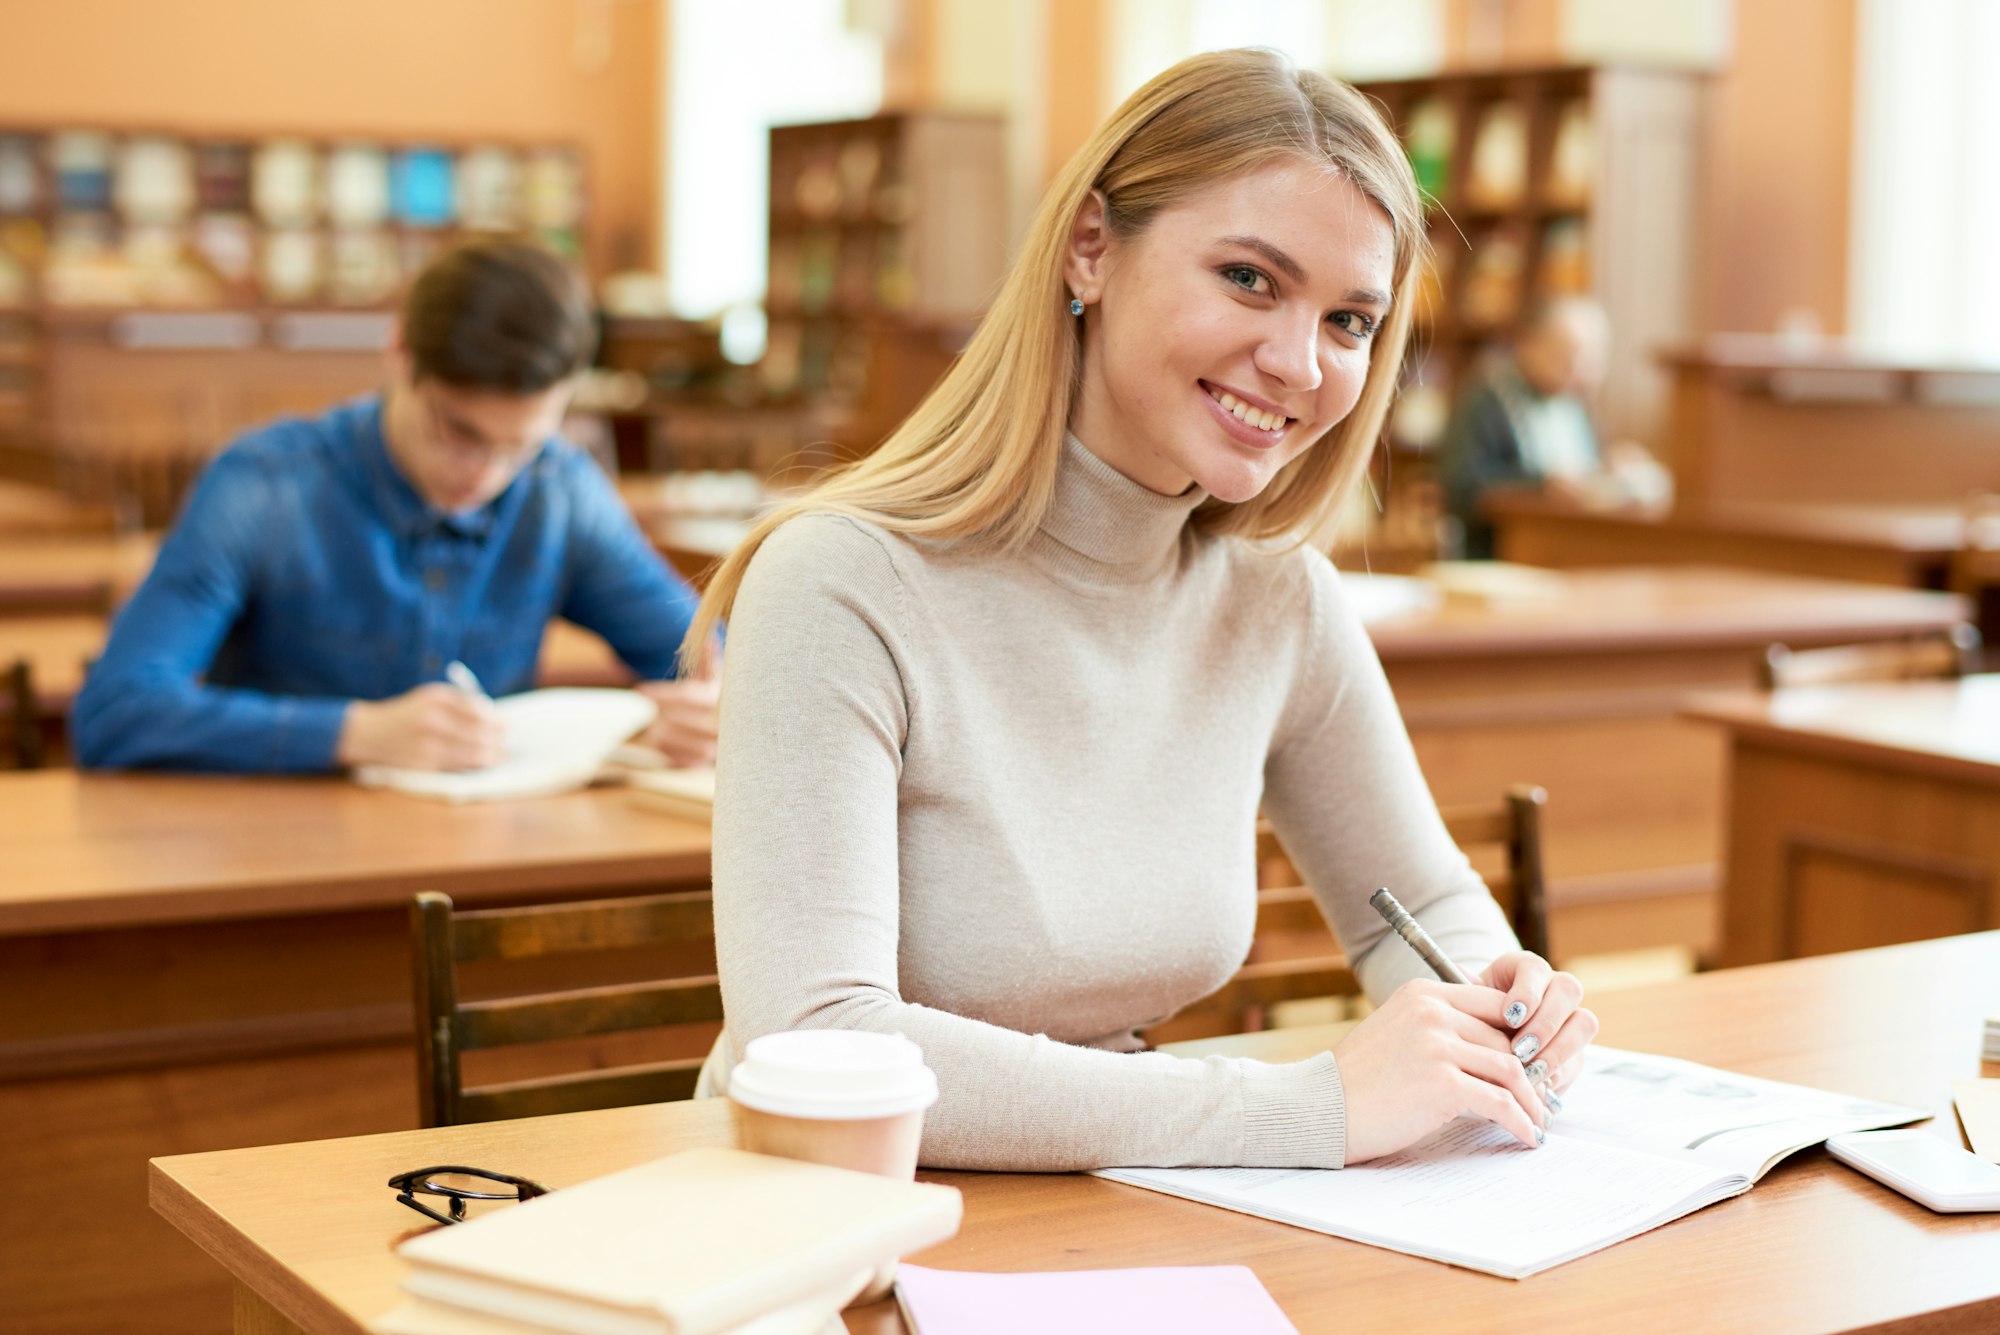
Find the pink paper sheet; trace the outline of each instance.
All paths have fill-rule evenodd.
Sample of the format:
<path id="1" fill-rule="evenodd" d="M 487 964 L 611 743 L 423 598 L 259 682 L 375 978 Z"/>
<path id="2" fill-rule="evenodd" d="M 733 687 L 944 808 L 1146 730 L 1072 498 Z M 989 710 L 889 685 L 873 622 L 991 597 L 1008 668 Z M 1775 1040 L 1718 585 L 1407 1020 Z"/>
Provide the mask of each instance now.
<path id="1" fill-rule="evenodd" d="M 1249 1268 L 1241 1266 L 1172 1267 L 1037 1273 L 980 1273 L 937 1270 L 905 1264 L 898 1267 L 896 1286 L 907 1319 L 918 1335 L 1015 1335 L 1028 1330 L 1040 1335 L 1104 1335 L 1108 1332 L 1133 1331 L 1156 1335 L 1297 1335 L 1297 1331 Z"/>

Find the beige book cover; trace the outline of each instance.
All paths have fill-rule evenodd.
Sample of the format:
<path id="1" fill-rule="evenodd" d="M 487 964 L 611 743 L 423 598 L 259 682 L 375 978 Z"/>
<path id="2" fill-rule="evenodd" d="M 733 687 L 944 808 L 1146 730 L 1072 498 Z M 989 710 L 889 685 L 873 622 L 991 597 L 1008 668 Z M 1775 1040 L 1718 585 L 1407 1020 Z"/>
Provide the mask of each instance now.
<path id="1" fill-rule="evenodd" d="M 1960 1079 L 1953 1083 L 1954 1100 L 1958 1116 L 1973 1153 L 1989 1162 L 2000 1164 L 2000 1079 Z"/>
<path id="2" fill-rule="evenodd" d="M 712 767 L 682 769 L 634 770 L 627 777 L 632 801 L 685 819 L 706 823 L 712 819 L 715 793 L 715 776 Z"/>
<path id="3" fill-rule="evenodd" d="M 422 1235 L 398 1248 L 412 1268 L 403 1287 L 422 1298 L 553 1330 L 602 1335 L 716 1335 L 849 1283 L 862 1271 L 950 1237 L 958 1228 L 962 1203 L 955 1189 L 718 1148 L 687 1151 Z"/>

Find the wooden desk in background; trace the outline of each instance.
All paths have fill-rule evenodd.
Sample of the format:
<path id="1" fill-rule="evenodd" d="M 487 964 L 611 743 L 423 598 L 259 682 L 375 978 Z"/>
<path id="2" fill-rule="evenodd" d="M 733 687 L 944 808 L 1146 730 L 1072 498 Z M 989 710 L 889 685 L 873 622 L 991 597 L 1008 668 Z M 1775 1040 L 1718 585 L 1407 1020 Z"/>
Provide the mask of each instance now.
<path id="1" fill-rule="evenodd" d="M 1722 726 L 1730 747 L 1728 863 L 1724 892 L 1723 962 L 1741 964 L 2000 927 L 2000 676 L 1986 675 L 1956 681 L 1804 688 L 1703 699 L 1690 710 L 1691 718 Z"/>
<path id="2" fill-rule="evenodd" d="M 1989 1331 L 2000 1325 L 2000 1234 L 1984 1216 L 1937 1216 L 1813 1149 L 1780 1165 L 1750 1192 L 1519 1284 L 1081 1175 L 922 1173 L 966 1193 L 961 1235 L 911 1258 L 926 1265 L 993 1271 L 1233 1263 L 1250 1266 L 1302 1332 L 1595 1330 L 1652 1331 L 1924 1332 Z M 382 1184 L 394 1173 L 436 1162 L 467 1163 L 528 1176 L 558 1188 L 689 1147 L 727 1143 L 731 1130 L 723 1101 L 713 1100 L 191 1156 L 155 1162 L 150 1182 L 154 1205 L 235 1277 L 238 1332 L 358 1335 L 397 1301 L 404 1268 L 391 1249 L 412 1230 L 409 1214 Z M 2000 934 L 1994 934 L 1708 975 L 1594 998 L 1607 1043 L 1707 1062 L 1727 1069 L 1934 1109 L 1930 1132 L 1959 1144 L 1948 1082 L 1978 1074 L 1980 1017 L 2000 1008 Z M 1286 1061 L 1323 1049 L 1336 1035 L 1317 1027 L 1199 1044 Z M 891 1335 L 904 1329 L 891 1303 L 848 1313 L 850 1332 Z M 1869 999 L 1868 1024 L 1855 1026 L 1855 997 Z"/>
<path id="3" fill-rule="evenodd" d="M 24 658 L 30 665 L 39 708 L 48 721 L 51 746 L 66 746 L 67 715 L 83 683 L 85 664 L 100 656 L 109 633 L 110 618 L 99 611 L 8 616 L 0 613 L 0 669 Z M 633 674 L 618 661 L 602 638 L 568 622 L 551 622 L 538 667 L 540 686 L 620 686 L 632 683 Z M 0 722 L 11 716 L 11 701 L 0 694 Z M 0 597 L 4 597 L 4 583 L 0 583 Z"/>
<path id="4" fill-rule="evenodd" d="M 9 1329 L 82 1334 L 126 1327 L 143 1310 L 149 1332 L 212 1331 L 226 1312 L 226 1286 L 201 1274 L 185 1245 L 144 1210 L 140 1166 L 151 1155 L 415 1126 L 406 905 L 416 889 L 437 888 L 470 903 L 631 893 L 707 885 L 710 834 L 603 790 L 516 802 L 455 806 L 355 787 L 344 780 L 81 774 L 55 770 L 0 775 L 0 1166 L 8 1197 L 0 1213 L 0 1278 Z"/>
<path id="5" fill-rule="evenodd" d="M 107 613 L 143 580 L 157 551 L 158 535 L 141 534 L 130 537 L 48 536 L 29 538 L 11 535 L 0 541 L 0 618 L 57 613 Z"/>
<path id="6" fill-rule="evenodd" d="M 1687 695 L 1701 689 L 1750 688 L 1764 647 L 1775 640 L 1801 646 L 1883 639 L 1938 630 L 1964 618 L 1966 606 L 1954 596 L 1729 569 L 1662 567 L 1565 571 L 1546 600 L 1444 606 L 1369 627 L 1427 778 L 1441 804 L 1490 803 L 1512 782 L 1540 783 L 1551 795 L 1544 823 L 1552 936 L 1559 956 L 1669 944 L 1708 947 L 1714 937 L 1716 888 L 1722 848 L 1724 747 L 1715 734 L 1679 716 Z"/>
<path id="7" fill-rule="evenodd" d="M 1770 502 L 1686 503 L 1667 515 L 1585 509 L 1568 502 L 1527 492 L 1494 495 L 1485 505 L 1496 527 L 1496 554 L 1503 560 L 1553 568 L 1643 564 L 1724 565 L 1917 588 L 1943 589 L 1952 555 L 1962 546 L 1964 525 L 1958 505 L 1793 504 Z"/>

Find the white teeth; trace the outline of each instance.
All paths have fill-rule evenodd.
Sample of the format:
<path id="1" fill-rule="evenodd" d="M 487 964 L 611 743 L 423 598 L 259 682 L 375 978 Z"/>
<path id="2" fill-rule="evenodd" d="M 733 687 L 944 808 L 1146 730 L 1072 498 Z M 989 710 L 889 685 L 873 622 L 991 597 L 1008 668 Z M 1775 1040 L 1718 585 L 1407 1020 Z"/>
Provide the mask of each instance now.
<path id="1" fill-rule="evenodd" d="M 1214 397 L 1224 409 L 1245 423 L 1266 431 L 1277 431 L 1290 419 L 1281 414 L 1264 412 L 1238 399 L 1228 391 L 1218 391 Z"/>

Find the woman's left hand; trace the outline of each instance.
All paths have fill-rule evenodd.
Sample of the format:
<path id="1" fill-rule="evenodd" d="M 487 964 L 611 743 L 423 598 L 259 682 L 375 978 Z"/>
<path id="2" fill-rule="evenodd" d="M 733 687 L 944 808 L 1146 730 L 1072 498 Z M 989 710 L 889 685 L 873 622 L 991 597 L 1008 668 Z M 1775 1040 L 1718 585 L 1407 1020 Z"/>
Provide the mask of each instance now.
<path id="1" fill-rule="evenodd" d="M 1563 1090 L 1582 1072 L 1581 1054 L 1600 1030 L 1596 1015 L 1580 1004 L 1584 990 L 1579 980 L 1569 973 L 1555 971 L 1547 961 L 1531 952 L 1515 951 L 1498 957 L 1481 976 L 1480 982 L 1506 994 L 1505 1018 L 1511 1029 L 1511 1047 L 1527 1068 L 1530 1085 Z"/>

